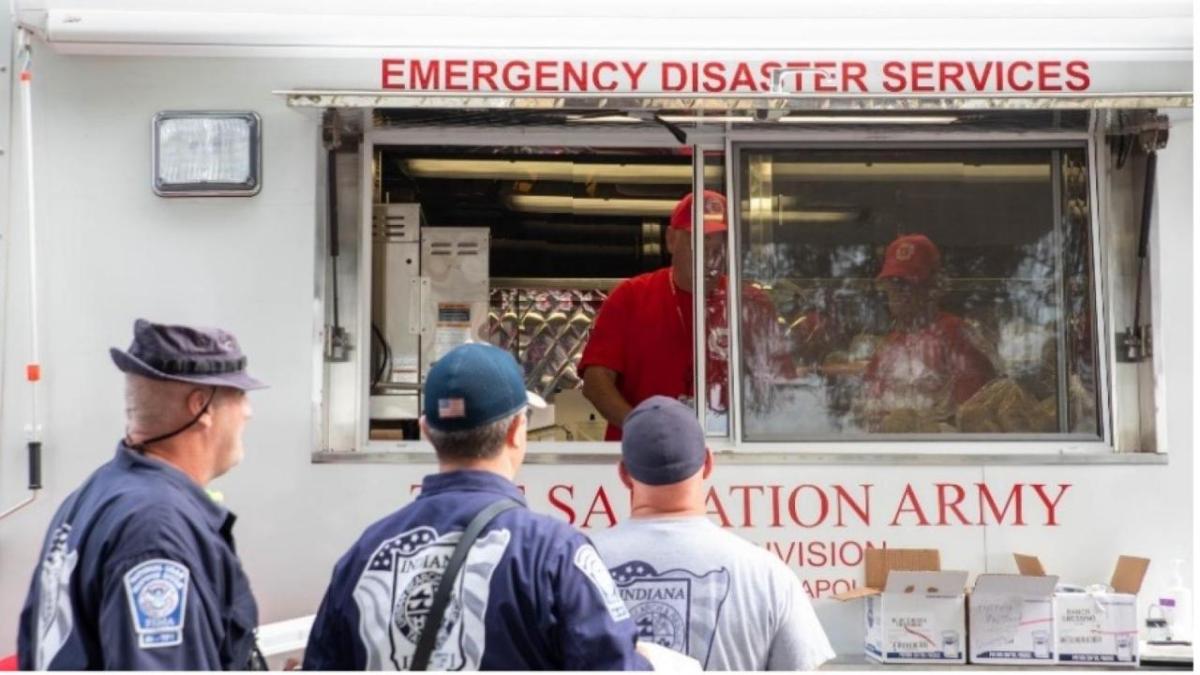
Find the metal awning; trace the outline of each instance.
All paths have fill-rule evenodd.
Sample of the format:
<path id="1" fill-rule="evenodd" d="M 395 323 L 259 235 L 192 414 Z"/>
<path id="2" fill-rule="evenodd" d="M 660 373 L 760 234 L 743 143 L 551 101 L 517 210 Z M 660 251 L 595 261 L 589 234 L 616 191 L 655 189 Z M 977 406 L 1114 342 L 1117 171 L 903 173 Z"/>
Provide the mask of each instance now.
<path id="1" fill-rule="evenodd" d="M 776 95 L 731 97 L 718 95 L 652 96 L 629 94 L 550 96 L 499 94 L 450 95 L 410 92 L 334 90 L 280 90 L 272 93 L 285 97 L 289 106 L 297 108 L 418 109 L 485 110 L 549 110 L 644 112 L 677 111 L 710 114 L 805 111 L 946 111 L 1138 109 L 1190 108 L 1193 104 L 1193 93 L 1153 92 L 1118 94 L 1067 94 L 1031 96 L 990 94 L 969 96 L 780 96 Z"/>

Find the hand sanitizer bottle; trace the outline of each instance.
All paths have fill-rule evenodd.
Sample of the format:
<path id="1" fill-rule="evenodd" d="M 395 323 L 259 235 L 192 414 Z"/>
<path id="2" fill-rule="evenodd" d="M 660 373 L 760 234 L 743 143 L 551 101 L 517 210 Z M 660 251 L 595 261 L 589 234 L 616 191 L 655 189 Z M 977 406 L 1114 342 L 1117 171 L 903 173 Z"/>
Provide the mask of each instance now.
<path id="1" fill-rule="evenodd" d="M 1165 617 L 1170 625 L 1170 633 L 1172 641 L 1190 641 L 1192 633 L 1192 604 L 1191 591 L 1186 586 L 1184 580 L 1184 567 L 1185 561 L 1181 559 L 1173 559 L 1173 575 L 1171 586 L 1163 592 L 1159 599 L 1158 604 L 1163 608 Z"/>

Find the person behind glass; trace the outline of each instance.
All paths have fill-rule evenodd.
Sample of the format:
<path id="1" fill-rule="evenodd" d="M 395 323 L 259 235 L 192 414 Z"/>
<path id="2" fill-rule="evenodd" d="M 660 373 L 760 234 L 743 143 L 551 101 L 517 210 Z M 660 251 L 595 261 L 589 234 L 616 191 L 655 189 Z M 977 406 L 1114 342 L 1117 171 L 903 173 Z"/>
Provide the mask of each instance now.
<path id="1" fill-rule="evenodd" d="M 922 233 L 899 236 L 886 249 L 884 263 L 877 279 L 885 295 L 891 322 L 890 330 L 877 347 L 866 367 L 862 392 L 857 407 L 868 432 L 914 432 L 951 431 L 945 424 L 951 421 L 957 408 L 996 376 L 995 368 L 991 360 L 979 346 L 982 342 L 963 319 L 939 308 L 941 264 L 941 253 L 935 244 Z"/>
<path id="2" fill-rule="evenodd" d="M 726 199 L 720 193 L 705 189 L 703 198 L 705 265 L 698 281 L 693 273 L 693 194 L 686 195 L 674 207 L 664 241 L 671 258 L 671 266 L 627 279 L 617 286 L 605 301 L 596 318 L 578 368 L 583 380 L 583 394 L 608 422 L 605 440 L 620 440 L 622 423 L 634 406 L 653 395 L 663 395 L 690 403 L 694 398 L 693 291 L 699 281 L 706 292 L 706 391 L 709 410 L 721 413 L 727 410 L 729 345 L 726 261 Z M 745 354 L 748 371 L 763 377 L 791 378 L 795 373 L 788 349 L 778 326 L 778 315 L 768 295 L 753 286 L 744 285 L 742 294 Z"/>
<path id="3" fill-rule="evenodd" d="M 431 670 L 649 670 L 651 665 L 637 650 L 635 627 L 608 571 L 588 539 L 563 521 L 531 512 L 514 480 L 526 454 L 527 410 L 546 405 L 537 395 L 526 392 L 521 368 L 509 353 L 490 345 L 468 344 L 454 348 L 434 364 L 426 378 L 421 429 L 436 451 L 439 471 L 424 478 L 419 496 L 411 503 L 368 527 L 335 567 L 311 630 L 303 664 L 305 670 L 419 670 L 418 645 L 428 629 L 433 598 L 460 538 L 481 512 L 493 513 L 469 548 L 433 641 L 427 663 Z M 510 510 L 491 511 L 501 504 Z"/>
<path id="4" fill-rule="evenodd" d="M 51 522 L 19 621 L 18 658 L 21 669 L 112 670 L 243 670 L 264 665 L 254 645 L 258 609 L 235 550 L 231 530 L 236 518 L 205 491 L 206 484 L 238 465 L 244 454 L 242 431 L 252 412 L 246 392 L 267 386 L 246 373 L 247 361 L 233 335 L 222 330 L 158 324 L 138 319 L 129 351 L 110 349 L 111 360 L 125 375 L 127 433 L 117 445 L 114 458 L 99 468 L 62 503 Z"/>
<path id="5" fill-rule="evenodd" d="M 706 495 L 715 462 L 693 410 L 676 400 L 656 395 L 640 403 L 626 418 L 618 467 L 619 480 L 631 491 L 631 517 L 610 529 L 597 532 L 593 537 L 638 625 L 640 638 L 685 653 L 699 661 L 706 670 L 814 670 L 835 655 L 799 578 L 778 557 L 718 526 L 707 515 Z"/>

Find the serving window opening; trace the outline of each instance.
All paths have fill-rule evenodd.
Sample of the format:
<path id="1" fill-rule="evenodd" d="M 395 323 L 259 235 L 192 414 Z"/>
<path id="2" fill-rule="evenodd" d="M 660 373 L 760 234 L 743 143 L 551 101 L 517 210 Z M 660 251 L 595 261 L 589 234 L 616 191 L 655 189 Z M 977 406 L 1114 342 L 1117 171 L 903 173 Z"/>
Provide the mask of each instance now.
<path id="1" fill-rule="evenodd" d="M 423 142 L 417 133 L 367 144 L 371 156 L 358 159 L 363 231 L 339 235 L 344 267 L 356 264 L 345 252 L 356 247 L 369 269 L 341 274 L 343 322 L 370 336 L 340 361 L 326 357 L 325 447 L 331 450 L 426 452 L 418 426 L 423 378 L 442 354 L 465 342 L 488 342 L 510 353 L 521 367 L 528 388 L 551 404 L 530 419 L 530 438 L 543 453 L 614 452 L 621 419 L 591 385 L 599 371 L 631 406 L 653 393 L 703 407 L 702 421 L 714 447 L 727 451 L 804 452 L 807 444 L 885 451 L 914 440 L 986 454 L 990 440 L 1009 442 L 1001 452 L 1053 452 L 1064 447 L 1112 450 L 1111 394 L 1116 376 L 1103 332 L 1112 300 L 1101 294 L 1106 237 L 1096 223 L 1095 149 L 1082 127 L 1050 128 L 1044 136 L 1008 133 L 972 117 L 971 140 L 889 137 L 807 141 L 714 134 L 695 144 L 614 144 L 615 134 L 596 144 Z M 344 289 L 358 287 L 360 310 Z"/>
<path id="2" fill-rule="evenodd" d="M 371 414 L 369 433 L 371 440 L 412 440 L 417 438 L 415 420 L 419 413 L 419 384 L 430 366 L 448 350 L 467 341 L 486 341 L 510 352 L 524 370 L 527 387 L 551 404 L 531 417 L 531 441 L 604 441 L 607 424 L 601 412 L 584 396 L 580 364 L 601 306 L 621 280 L 669 266 L 668 220 L 681 199 L 692 190 L 691 152 L 669 149 L 377 146 L 377 179 L 373 241 Z M 723 167 L 715 164 L 714 180 L 723 180 Z M 675 355 L 680 362 L 691 362 L 690 352 Z M 680 336 L 678 349 L 688 350 L 688 341 Z"/>

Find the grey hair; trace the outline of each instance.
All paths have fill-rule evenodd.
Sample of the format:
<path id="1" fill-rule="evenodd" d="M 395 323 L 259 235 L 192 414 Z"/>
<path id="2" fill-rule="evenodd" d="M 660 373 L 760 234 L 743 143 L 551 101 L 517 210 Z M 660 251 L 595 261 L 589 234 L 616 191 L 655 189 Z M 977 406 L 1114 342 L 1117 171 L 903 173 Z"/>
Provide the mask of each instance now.
<path id="1" fill-rule="evenodd" d="M 172 427 L 187 421 L 186 397 L 195 386 L 187 383 L 159 380 L 126 373 L 125 400 L 126 418 L 130 433 L 144 433 Z"/>
<path id="2" fill-rule="evenodd" d="M 505 444 L 509 428 L 516 417 L 525 413 L 523 409 L 516 413 L 476 428 L 460 431 L 441 431 L 427 426 L 426 432 L 429 440 L 434 447 L 439 458 L 449 460 L 467 460 L 490 459 L 499 455 Z"/>

